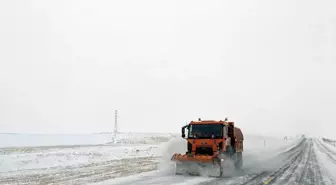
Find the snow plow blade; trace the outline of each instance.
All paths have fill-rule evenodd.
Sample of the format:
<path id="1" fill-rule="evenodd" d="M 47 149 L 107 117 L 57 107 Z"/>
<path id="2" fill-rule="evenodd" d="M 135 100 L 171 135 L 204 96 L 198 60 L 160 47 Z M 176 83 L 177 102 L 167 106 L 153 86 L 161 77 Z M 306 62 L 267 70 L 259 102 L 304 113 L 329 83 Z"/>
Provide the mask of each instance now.
<path id="1" fill-rule="evenodd" d="M 192 156 L 188 155 L 174 154 L 171 160 L 176 162 L 176 170 L 175 174 L 178 175 L 187 175 L 204 176 L 217 177 L 221 177 L 222 175 L 222 170 L 220 161 L 217 157 L 213 156 L 200 156 L 196 155 Z"/>

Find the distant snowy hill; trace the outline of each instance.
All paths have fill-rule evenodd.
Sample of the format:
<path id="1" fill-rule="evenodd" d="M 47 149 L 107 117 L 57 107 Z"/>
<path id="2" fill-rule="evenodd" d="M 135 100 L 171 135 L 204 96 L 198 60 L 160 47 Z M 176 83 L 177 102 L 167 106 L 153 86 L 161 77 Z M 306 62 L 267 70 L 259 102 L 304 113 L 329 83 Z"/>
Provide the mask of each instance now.
<path id="1" fill-rule="evenodd" d="M 173 134 L 149 133 L 118 133 L 116 137 L 117 138 L 113 138 L 113 134 L 109 133 L 103 134 L 0 134 L 0 147 L 22 147 L 45 146 L 57 146 L 80 145 L 88 145 L 111 144 L 113 140 L 115 144 L 153 144 L 163 142 L 167 142 L 174 136 Z"/>

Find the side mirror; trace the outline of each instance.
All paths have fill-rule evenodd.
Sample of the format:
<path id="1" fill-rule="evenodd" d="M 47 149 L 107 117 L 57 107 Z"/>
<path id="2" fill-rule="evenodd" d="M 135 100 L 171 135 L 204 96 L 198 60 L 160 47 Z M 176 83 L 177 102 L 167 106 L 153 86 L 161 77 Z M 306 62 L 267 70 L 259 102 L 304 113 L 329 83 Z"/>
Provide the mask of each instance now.
<path id="1" fill-rule="evenodd" d="M 189 126 L 187 125 L 185 126 L 183 126 L 181 130 L 182 136 L 182 138 L 185 138 L 185 128 Z"/>

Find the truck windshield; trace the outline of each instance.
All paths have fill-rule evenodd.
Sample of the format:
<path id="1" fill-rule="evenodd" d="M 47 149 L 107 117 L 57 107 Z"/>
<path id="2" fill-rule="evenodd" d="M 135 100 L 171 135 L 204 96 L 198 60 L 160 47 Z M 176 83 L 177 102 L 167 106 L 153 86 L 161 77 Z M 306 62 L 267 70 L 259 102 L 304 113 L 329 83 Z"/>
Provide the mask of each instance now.
<path id="1" fill-rule="evenodd" d="M 193 124 L 195 125 L 190 125 L 188 131 L 188 138 L 201 138 L 205 139 L 218 138 L 216 139 L 222 138 L 223 134 L 223 125 L 217 124 Z"/>

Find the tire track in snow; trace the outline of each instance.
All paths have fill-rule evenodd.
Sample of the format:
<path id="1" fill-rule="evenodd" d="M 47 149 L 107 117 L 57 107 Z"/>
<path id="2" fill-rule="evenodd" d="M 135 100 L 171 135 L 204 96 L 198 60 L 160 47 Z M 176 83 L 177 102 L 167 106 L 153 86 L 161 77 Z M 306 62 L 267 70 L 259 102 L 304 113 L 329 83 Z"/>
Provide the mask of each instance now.
<path id="1" fill-rule="evenodd" d="M 300 183 L 307 184 L 307 185 L 310 183 L 306 181 L 308 180 L 306 179 L 309 179 L 309 175 L 308 175 L 309 173 L 308 172 L 312 165 L 311 166 L 312 161 L 311 158 L 312 160 L 312 155 L 311 155 L 313 151 L 313 149 L 311 145 L 313 144 L 310 141 L 309 146 L 308 156 L 306 160 L 302 171 L 298 181 Z"/>
<path id="2" fill-rule="evenodd" d="M 317 163 L 316 166 L 316 170 L 317 168 L 320 172 L 322 177 L 321 178 L 321 182 L 322 180 L 325 185 L 327 183 L 331 185 L 335 185 L 336 184 L 336 180 L 331 175 L 335 173 L 331 173 L 323 164 Z M 318 140 L 314 140 L 314 145 L 316 149 L 327 157 L 327 159 L 333 163 L 333 165 L 336 165 L 336 162 L 335 162 L 333 157 L 328 153 L 328 149 L 324 148 L 320 145 L 322 144 L 317 141 Z M 317 158 L 315 154 L 316 159 L 317 161 Z M 321 173 L 322 172 L 324 173 Z"/>
<path id="3" fill-rule="evenodd" d="M 333 154 L 332 155 L 336 156 L 336 152 L 330 149 L 323 143 L 321 142 L 323 141 L 318 140 L 317 141 L 320 145 L 321 146 L 329 153 Z"/>
<path id="4" fill-rule="evenodd" d="M 318 162 L 314 148 L 313 147 L 314 143 L 313 141 L 312 146 L 313 150 L 312 150 L 310 162 L 309 161 L 310 166 L 308 170 L 308 173 L 305 179 L 309 178 L 312 185 L 318 184 L 324 185 L 323 179 L 320 167 L 318 163 Z"/>
<path id="5" fill-rule="evenodd" d="M 299 149 L 291 156 L 296 155 L 284 165 L 269 176 L 267 180 L 257 182 L 259 183 L 252 182 L 246 183 L 249 184 L 263 185 L 267 184 L 269 185 L 272 184 L 282 185 L 285 184 L 300 184 L 315 185 L 317 181 L 319 185 L 320 184 L 324 184 L 322 181 L 322 176 L 317 164 L 317 160 L 314 151 L 313 145 L 313 141 L 310 139 L 304 142 L 301 147 L 295 147 Z"/>
<path id="6" fill-rule="evenodd" d="M 259 173 L 250 173 L 237 177 L 225 178 L 221 178 L 213 180 L 208 182 L 200 183 L 200 185 L 237 185 L 235 184 L 244 185 L 254 185 L 265 184 L 263 183 L 268 184 L 273 183 L 274 180 L 279 176 L 287 171 L 298 158 L 302 157 L 303 152 L 305 149 L 306 141 L 305 137 L 297 144 L 285 151 L 280 153 L 277 157 L 287 157 L 288 159 L 281 167 L 274 171 L 263 171 Z M 246 169 L 247 171 L 251 170 L 252 172 L 252 169 Z"/>
<path id="7" fill-rule="evenodd" d="M 286 156 L 288 159 L 283 165 L 276 170 L 272 172 L 266 171 L 263 172 L 250 179 L 245 180 L 245 181 L 241 183 L 244 185 L 257 185 L 270 184 L 274 182 L 279 176 L 287 171 L 292 165 L 292 163 L 302 156 L 302 153 L 304 149 L 304 147 L 306 143 L 306 138 L 303 138 L 302 140 L 292 147 L 285 151 L 280 153 L 277 157 L 281 157 Z"/>
<path id="8" fill-rule="evenodd" d="M 308 139 L 306 144 L 306 148 L 302 150 L 301 157 L 291 165 L 291 167 L 282 174 L 278 175 L 278 180 L 272 183 L 267 183 L 269 184 L 273 184 L 282 185 L 286 184 L 295 185 L 301 184 L 308 185 L 315 185 L 317 184 L 322 185 L 326 184 L 323 181 L 322 175 L 315 152 L 314 146 L 314 142 L 312 139 Z"/>
<path id="9" fill-rule="evenodd" d="M 300 184 L 308 185 L 325 184 L 322 182 L 321 184 L 321 181 L 322 177 L 320 172 L 318 169 L 317 164 L 318 162 L 316 158 L 312 139 L 309 139 L 307 144 L 307 148 L 304 159 L 298 166 L 298 168 L 294 171 L 293 171 L 292 175 L 287 184 L 291 184 L 295 185 Z"/>
<path id="10" fill-rule="evenodd" d="M 307 143 L 305 143 L 306 148 L 302 150 L 299 154 L 298 158 L 291 163 L 288 169 L 281 174 L 274 183 L 278 184 L 279 185 L 293 184 L 295 182 L 298 175 L 298 171 L 302 170 L 302 166 L 305 165 L 306 165 L 307 159 L 309 156 L 309 149 L 310 151 L 309 144 Z"/>
<path id="11" fill-rule="evenodd" d="M 260 183 L 258 184 L 275 184 L 273 183 L 280 184 L 288 183 L 289 180 L 294 170 L 295 171 L 298 167 L 298 165 L 302 160 L 304 156 L 305 152 L 304 153 L 305 149 L 302 147 L 306 145 L 306 143 L 303 143 L 303 145 L 293 158 L 287 163 L 283 166 L 273 173 L 272 173 L 268 179 L 266 179 Z"/>

